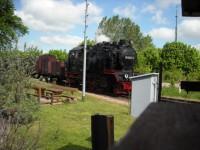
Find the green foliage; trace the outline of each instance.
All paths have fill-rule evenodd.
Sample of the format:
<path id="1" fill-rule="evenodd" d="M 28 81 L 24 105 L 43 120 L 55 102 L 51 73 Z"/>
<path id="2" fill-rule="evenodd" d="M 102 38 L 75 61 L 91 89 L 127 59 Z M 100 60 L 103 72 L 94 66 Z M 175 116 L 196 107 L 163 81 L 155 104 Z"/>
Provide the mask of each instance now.
<path id="1" fill-rule="evenodd" d="M 132 22 L 130 18 L 121 18 L 118 16 L 114 16 L 110 18 L 104 17 L 101 21 L 99 25 L 98 30 L 111 39 L 111 41 L 118 41 L 122 39 L 132 41 L 132 45 L 137 51 L 142 50 L 148 47 L 152 47 L 153 46 L 151 37 L 149 36 L 144 36 L 140 30 L 140 27 L 133 22 Z"/>
<path id="2" fill-rule="evenodd" d="M 67 61 L 66 60 L 68 56 L 67 52 L 65 51 L 67 50 L 51 50 L 50 49 L 49 54 L 55 56 L 57 60 L 63 61 Z"/>
<path id="3" fill-rule="evenodd" d="M 25 47 L 24 51 L 20 54 L 22 54 L 22 56 L 27 57 L 32 57 L 36 58 L 43 54 L 43 51 L 39 49 L 37 48 L 39 47 L 31 46 L 27 48 Z"/>
<path id="4" fill-rule="evenodd" d="M 29 123 L 29 125 L 22 125 L 17 123 L 13 123 L 9 120 L 8 120 L 1 118 L 0 119 L 0 150 L 36 150 L 40 147 L 38 147 L 39 131 L 34 133 L 31 131 L 32 127 Z"/>
<path id="5" fill-rule="evenodd" d="M 27 33 L 28 32 L 28 28 L 27 27 L 23 25 L 21 18 L 20 18 L 14 14 L 14 10 L 15 10 L 12 0 L 1 0 L 0 3 L 0 39 L 0 50 L 4 50 L 8 48 L 9 49 L 11 48 L 14 42 L 17 43 L 17 38 Z"/>
<path id="6" fill-rule="evenodd" d="M 161 56 L 163 64 L 164 69 L 166 70 L 170 70 L 171 68 L 175 68 L 179 69 L 186 75 L 191 72 L 195 72 L 200 70 L 200 53 L 194 48 L 192 48 L 192 47 L 180 42 L 174 42 L 170 43 L 166 43 L 163 48 Z"/>
<path id="7" fill-rule="evenodd" d="M 90 47 L 95 45 L 95 41 L 93 40 L 89 40 L 88 38 L 87 42 L 87 46 Z M 82 47 L 84 45 L 84 41 L 83 40 L 80 44 Z"/>
<path id="8" fill-rule="evenodd" d="M 144 55 L 146 61 L 145 64 L 150 66 L 152 69 L 152 71 L 158 70 L 159 68 L 160 57 L 160 53 L 159 49 L 153 47 L 149 47 L 143 51 L 142 52 L 143 56 Z"/>
<path id="9" fill-rule="evenodd" d="M 187 78 L 185 79 L 190 80 L 200 80 L 200 71 L 195 71 L 197 72 L 189 72 L 191 73 L 187 74 Z"/>
<path id="10" fill-rule="evenodd" d="M 175 69 L 167 70 L 169 71 L 164 71 L 163 75 L 165 83 L 166 82 L 167 82 L 171 83 L 172 87 L 173 85 L 174 87 L 175 83 L 179 82 L 184 79 L 183 73 L 179 70 L 174 68 Z"/>
<path id="11" fill-rule="evenodd" d="M 25 71 L 26 69 L 26 73 L 31 75 L 35 73 L 35 65 L 38 57 L 43 53 L 41 49 L 40 51 L 37 47 L 31 46 L 32 47 L 25 48 L 24 51 L 19 51 L 20 54 L 19 54 L 22 59 L 23 59 L 24 69 Z"/>
<path id="12" fill-rule="evenodd" d="M 135 67 L 134 72 L 141 74 L 146 73 L 150 73 L 152 69 L 150 65 L 147 65 L 146 60 L 142 52 L 138 52 L 137 55 L 137 63 Z"/>
<path id="13" fill-rule="evenodd" d="M 0 54 L 0 109 L 2 109 L 13 108 L 17 110 L 17 117 L 21 118 L 23 123 L 26 123 L 26 121 L 31 121 L 32 116 L 34 111 L 35 113 L 37 107 L 36 98 L 33 97 L 28 94 L 30 89 L 31 84 L 29 78 L 30 80 L 30 74 L 28 74 L 27 69 L 26 59 L 22 57 L 21 58 L 20 51 L 12 50 L 14 51 L 1 51 Z M 29 69 L 31 69 L 31 66 L 28 66 Z"/>
<path id="14" fill-rule="evenodd" d="M 135 72 L 140 73 L 148 73 L 157 71 L 159 68 L 160 56 L 159 51 L 160 53 L 159 49 L 153 47 L 149 47 L 142 51 L 138 51 L 137 54 L 137 63 L 136 67 Z"/>

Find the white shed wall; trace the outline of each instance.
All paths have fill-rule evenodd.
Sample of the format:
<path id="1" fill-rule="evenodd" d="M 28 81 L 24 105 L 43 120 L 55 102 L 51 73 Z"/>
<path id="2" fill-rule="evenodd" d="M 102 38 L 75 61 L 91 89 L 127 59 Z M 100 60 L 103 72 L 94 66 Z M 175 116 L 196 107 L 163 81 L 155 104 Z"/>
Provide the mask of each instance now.
<path id="1" fill-rule="evenodd" d="M 156 73 L 152 74 L 148 74 L 140 76 L 138 76 L 131 78 L 132 80 L 132 85 L 131 102 L 131 115 L 134 117 L 138 117 L 146 108 L 149 104 L 153 102 L 157 102 L 158 98 L 158 74 L 154 74 Z"/>

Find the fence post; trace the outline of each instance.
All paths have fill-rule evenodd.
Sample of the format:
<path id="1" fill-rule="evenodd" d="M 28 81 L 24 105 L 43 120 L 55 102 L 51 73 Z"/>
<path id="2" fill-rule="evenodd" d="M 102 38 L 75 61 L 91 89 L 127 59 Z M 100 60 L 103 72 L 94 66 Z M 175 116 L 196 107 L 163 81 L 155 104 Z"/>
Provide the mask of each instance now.
<path id="1" fill-rule="evenodd" d="M 100 115 L 96 114 L 98 115 L 94 115 L 91 117 L 91 121 L 92 145 L 92 150 L 110 150 L 114 143 L 114 117 L 112 116 L 104 115 Z"/>

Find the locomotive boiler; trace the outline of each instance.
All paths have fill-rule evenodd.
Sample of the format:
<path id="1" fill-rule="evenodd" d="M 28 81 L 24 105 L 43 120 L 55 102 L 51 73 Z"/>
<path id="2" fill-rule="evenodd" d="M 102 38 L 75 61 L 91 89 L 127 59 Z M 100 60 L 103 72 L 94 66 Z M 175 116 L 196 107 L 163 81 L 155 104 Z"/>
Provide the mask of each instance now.
<path id="1" fill-rule="evenodd" d="M 116 95 L 128 94 L 131 90 L 131 83 L 128 77 L 133 75 L 133 67 L 135 63 L 136 59 L 136 54 L 135 49 L 132 48 L 130 42 L 122 41 L 118 41 L 120 42 L 115 42 L 111 43 L 107 42 L 100 43 L 88 48 L 87 51 L 87 61 L 86 59 L 87 64 L 86 87 L 88 91 L 91 91 L 107 93 L 113 93 Z M 80 87 L 82 86 L 83 59 L 83 52 L 84 46 L 78 46 L 70 51 L 68 59 L 65 63 L 65 75 L 67 83 L 71 86 Z"/>

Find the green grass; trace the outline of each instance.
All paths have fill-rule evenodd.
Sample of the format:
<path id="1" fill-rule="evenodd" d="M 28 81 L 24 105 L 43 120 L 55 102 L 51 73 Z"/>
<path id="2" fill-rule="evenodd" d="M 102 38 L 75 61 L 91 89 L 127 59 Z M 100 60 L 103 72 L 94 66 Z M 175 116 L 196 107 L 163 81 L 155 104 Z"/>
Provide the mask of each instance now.
<path id="1" fill-rule="evenodd" d="M 91 115 L 98 113 L 101 114 L 112 115 L 114 116 L 115 134 L 115 140 L 117 140 L 125 134 L 133 121 L 132 117 L 128 113 L 128 107 L 103 101 L 89 96 L 87 96 L 85 102 L 78 101 L 78 102 L 74 104 L 70 104 L 54 105 L 53 106 L 47 105 L 42 105 L 40 111 L 38 114 L 39 121 L 35 123 L 40 122 L 40 141 L 39 143 L 42 150 L 48 149 L 49 150 L 84 150 L 91 149 Z"/>
<path id="2" fill-rule="evenodd" d="M 197 101 L 200 101 L 200 92 L 190 92 L 188 93 L 184 90 L 180 91 L 182 92 L 180 94 L 179 91 L 177 88 L 173 87 L 168 87 L 170 88 L 163 88 L 162 90 L 162 94 L 163 96 L 176 97 L 180 98 L 189 99 Z"/>

